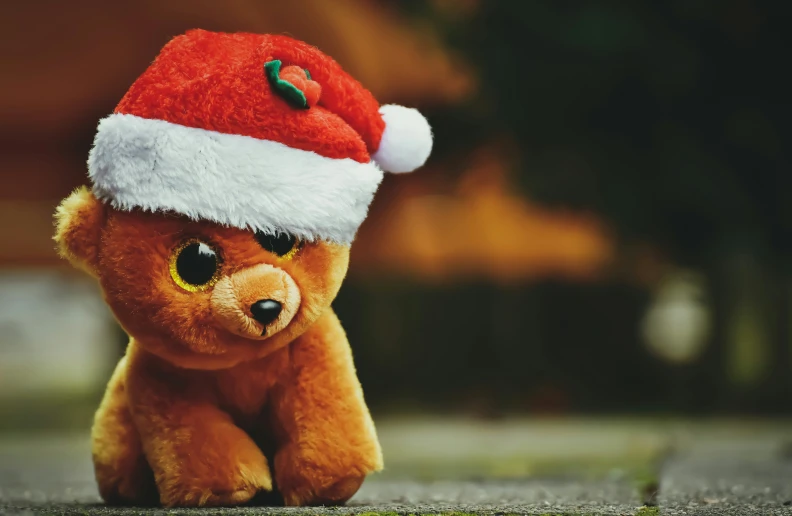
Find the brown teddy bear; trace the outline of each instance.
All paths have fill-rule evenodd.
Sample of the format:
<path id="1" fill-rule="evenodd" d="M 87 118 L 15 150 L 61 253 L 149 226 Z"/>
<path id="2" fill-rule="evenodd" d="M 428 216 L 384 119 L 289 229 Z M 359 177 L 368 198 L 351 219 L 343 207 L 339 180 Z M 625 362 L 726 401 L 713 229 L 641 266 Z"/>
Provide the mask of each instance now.
<path id="1" fill-rule="evenodd" d="M 101 121 L 87 165 L 93 189 L 80 188 L 61 203 L 56 214 L 56 240 L 63 256 L 98 279 L 108 305 L 131 338 L 124 358 L 118 363 L 97 413 L 92 433 L 95 470 L 101 496 L 109 503 L 179 506 L 236 505 L 268 492 L 288 505 L 341 504 L 355 493 L 368 473 L 382 469 L 382 455 L 343 330 L 331 307 L 347 270 L 350 244 L 385 171 L 408 172 L 424 164 L 433 141 L 428 123 L 417 111 L 399 106 L 380 106 L 370 93 L 318 49 L 283 36 L 214 33 L 196 30 L 173 39 L 125 95 L 113 114 Z"/>

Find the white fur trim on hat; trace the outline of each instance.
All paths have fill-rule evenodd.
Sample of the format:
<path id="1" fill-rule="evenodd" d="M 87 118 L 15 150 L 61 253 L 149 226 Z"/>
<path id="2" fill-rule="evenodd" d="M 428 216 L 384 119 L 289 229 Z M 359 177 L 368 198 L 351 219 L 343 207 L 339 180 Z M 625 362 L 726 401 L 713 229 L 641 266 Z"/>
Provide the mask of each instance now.
<path id="1" fill-rule="evenodd" d="M 383 170 L 393 173 L 411 172 L 424 164 L 430 155 L 433 142 L 431 129 L 425 117 L 417 110 L 397 105 L 385 105 L 380 107 L 379 111 L 386 125 L 379 147 L 372 157 L 380 166 Z"/>
<path id="2" fill-rule="evenodd" d="M 101 121 L 87 162 L 95 196 L 118 209 L 127 210 L 138 208 L 148 211 L 173 211 L 197 220 L 204 219 L 231 226 L 268 232 L 287 232 L 303 239 L 350 243 L 367 213 L 368 207 L 384 173 L 374 163 L 360 163 L 351 159 L 334 159 L 272 141 L 188 127 L 160 120 L 146 119 L 131 115 L 113 114 Z"/>

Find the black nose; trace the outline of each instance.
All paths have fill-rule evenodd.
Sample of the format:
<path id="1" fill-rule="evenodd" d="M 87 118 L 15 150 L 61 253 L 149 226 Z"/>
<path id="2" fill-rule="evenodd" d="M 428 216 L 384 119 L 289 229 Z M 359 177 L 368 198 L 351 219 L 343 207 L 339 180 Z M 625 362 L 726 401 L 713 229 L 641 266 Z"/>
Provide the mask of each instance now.
<path id="1" fill-rule="evenodd" d="M 263 299 L 265 300 L 260 300 L 251 305 L 250 309 L 254 319 L 265 326 L 277 318 L 282 309 L 282 305 L 278 302 L 270 299 Z"/>

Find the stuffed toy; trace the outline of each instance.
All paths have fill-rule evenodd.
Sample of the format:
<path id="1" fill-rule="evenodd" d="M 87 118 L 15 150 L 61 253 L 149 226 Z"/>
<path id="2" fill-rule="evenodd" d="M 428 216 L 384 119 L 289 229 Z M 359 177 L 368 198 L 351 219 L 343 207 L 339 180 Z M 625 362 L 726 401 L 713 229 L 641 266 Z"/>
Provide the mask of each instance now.
<path id="1" fill-rule="evenodd" d="M 367 474 L 382 469 L 381 449 L 355 371 L 346 335 L 331 307 L 347 270 L 351 243 L 385 171 L 405 173 L 423 165 L 432 148 L 432 135 L 426 119 L 417 111 L 396 105 L 379 105 L 373 96 L 329 57 L 303 42 L 279 35 L 225 34 L 194 30 L 170 40 L 150 67 L 136 80 L 111 115 L 100 121 L 87 165 L 91 186 L 75 190 L 57 209 L 55 239 L 63 256 L 98 279 L 106 301 L 131 341 L 117 366 L 95 417 L 92 433 L 93 458 L 99 490 L 106 503 L 176 506 L 227 506 L 259 500 L 294 505 L 342 504 L 357 491 Z"/>

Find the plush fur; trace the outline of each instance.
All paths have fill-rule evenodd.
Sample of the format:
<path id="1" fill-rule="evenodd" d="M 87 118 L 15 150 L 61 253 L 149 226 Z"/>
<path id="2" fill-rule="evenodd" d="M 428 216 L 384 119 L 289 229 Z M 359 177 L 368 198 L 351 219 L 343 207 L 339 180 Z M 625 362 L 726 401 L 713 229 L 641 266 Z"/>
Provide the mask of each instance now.
<path id="1" fill-rule="evenodd" d="M 114 114 L 101 121 L 88 162 L 95 195 L 118 209 L 127 210 L 138 207 L 148 211 L 173 210 L 195 220 L 204 219 L 227 225 L 271 232 L 285 231 L 306 240 L 328 240 L 344 244 L 351 243 L 359 226 L 365 218 L 370 203 L 383 175 L 373 162 L 360 163 L 352 159 L 337 159 L 289 147 L 281 143 L 233 134 L 226 134 L 130 115 Z"/>
<path id="2" fill-rule="evenodd" d="M 417 110 L 397 105 L 385 105 L 380 108 L 380 113 L 386 125 L 378 150 L 371 156 L 385 171 L 393 173 L 402 173 L 411 172 L 424 165 L 430 154 L 433 144 L 432 132 L 428 122 L 424 116 Z"/>
<path id="3" fill-rule="evenodd" d="M 59 254 L 71 262 L 74 266 L 94 275 L 98 267 L 99 246 L 101 230 L 104 224 L 105 209 L 103 204 L 96 199 L 87 188 L 81 187 L 76 190 L 58 206 L 55 215 L 55 223 L 56 229 L 55 240 L 58 246 Z M 77 254 L 73 250 L 80 250 Z"/>
<path id="4" fill-rule="evenodd" d="M 383 175 L 371 156 L 388 170 L 404 172 L 422 165 L 431 149 L 431 130 L 418 112 L 396 106 L 380 106 L 371 94 L 318 49 L 284 36 L 215 33 L 196 30 L 173 39 L 99 127 L 88 164 L 94 190 L 78 189 L 60 205 L 56 214 L 56 239 L 61 255 L 98 278 L 107 303 L 131 339 L 125 356 L 119 363 L 96 414 L 93 430 L 93 458 L 100 492 L 107 503 L 177 506 L 238 505 L 266 493 L 288 505 L 341 504 L 355 493 L 367 474 L 382 468 L 382 456 L 344 332 L 331 307 L 348 267 L 349 246 Z M 200 289 L 176 275 L 175 252 L 196 238 L 215 250 L 220 268 Z M 303 240 L 297 251 L 280 257 L 263 249 L 252 230 L 291 234 Z M 262 300 L 278 301 L 282 310 L 266 325 L 256 320 L 250 307 Z M 280 61 L 282 76 L 268 78 L 264 65 Z"/>
<path id="5" fill-rule="evenodd" d="M 345 275 L 349 256 L 348 246 L 319 241 L 305 244 L 292 259 L 282 259 L 262 249 L 252 232 L 162 212 L 122 211 L 102 204 L 87 189 L 79 189 L 58 207 L 56 239 L 64 256 L 97 276 L 114 315 L 131 337 L 125 358 L 119 362 L 97 413 L 93 429 L 93 458 L 101 495 L 109 503 L 179 506 L 236 505 L 250 501 L 256 494 L 275 493 L 287 505 L 338 504 L 353 496 L 367 474 L 382 468 L 382 456 L 354 368 L 350 349 L 340 324 L 330 307 Z M 168 265 L 171 251 L 187 238 L 201 238 L 219 251 L 221 279 L 210 289 L 197 292 L 184 291 L 171 278 Z M 247 309 L 255 299 L 276 299 L 285 306 L 264 337 Z"/>
<path id="6" fill-rule="evenodd" d="M 314 47 L 285 36 L 238 33 L 230 34 L 193 30 L 172 39 L 162 50 L 154 62 L 134 83 L 117 107 L 115 112 L 135 115 L 143 118 L 163 120 L 185 126 L 279 142 L 293 148 L 312 151 L 329 158 L 348 158 L 366 164 L 379 145 L 384 127 L 383 118 L 376 116 L 379 105 L 375 98 L 333 60 Z M 293 65 L 309 71 L 312 80 L 321 85 L 321 96 L 317 105 L 309 109 L 296 109 L 271 89 L 263 67 L 265 62 L 280 59 L 284 70 Z"/>
<path id="7" fill-rule="evenodd" d="M 310 45 L 281 35 L 227 34 L 193 30 L 168 42 L 149 68 L 135 81 L 111 115 L 100 122 L 89 160 L 89 171 L 97 197 L 118 209 L 171 210 L 196 220 L 204 219 L 232 226 L 272 232 L 286 231 L 305 239 L 351 243 L 383 176 L 377 162 L 387 171 L 408 172 L 425 163 L 433 143 L 427 120 L 415 110 L 393 105 L 381 107 L 371 94 L 329 57 Z M 283 77 L 269 78 L 265 66 L 275 63 Z M 297 107 L 284 96 L 283 88 L 304 100 Z"/>

